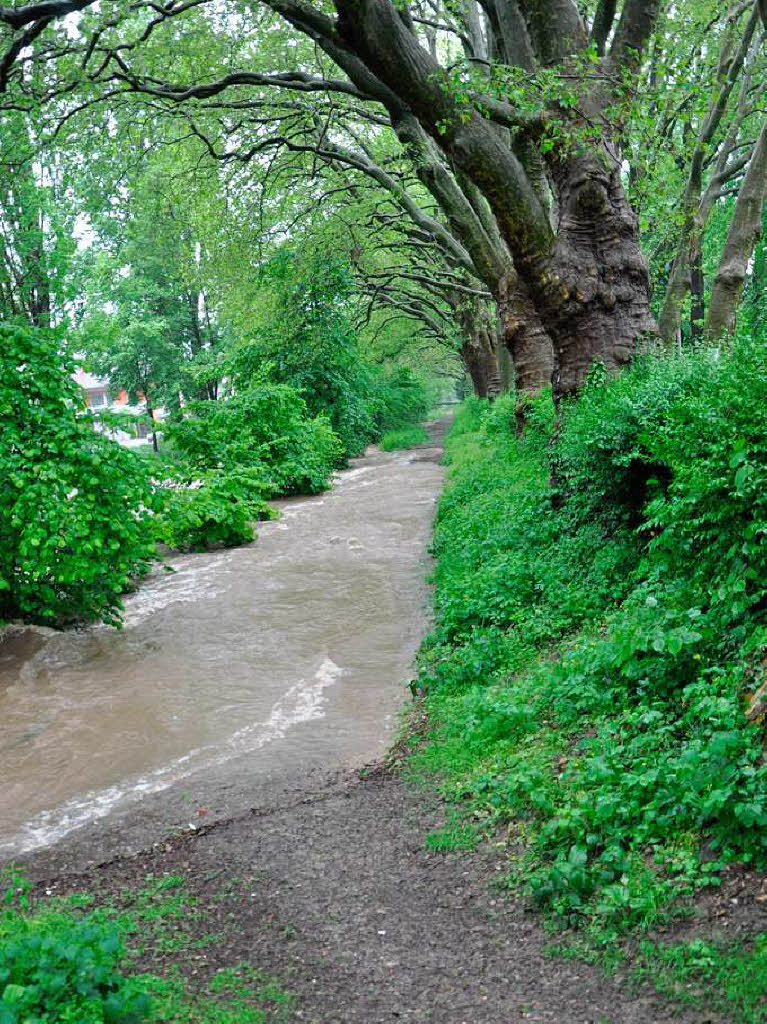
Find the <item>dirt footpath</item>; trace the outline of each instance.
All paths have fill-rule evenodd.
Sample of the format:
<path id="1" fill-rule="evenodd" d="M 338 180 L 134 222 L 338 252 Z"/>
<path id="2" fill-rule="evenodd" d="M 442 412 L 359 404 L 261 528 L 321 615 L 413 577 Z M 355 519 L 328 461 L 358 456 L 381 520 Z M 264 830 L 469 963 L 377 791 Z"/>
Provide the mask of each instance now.
<path id="1" fill-rule="evenodd" d="M 407 785 L 398 776 L 380 772 L 361 779 L 357 773 L 329 777 L 306 792 L 291 790 L 279 806 L 262 806 L 232 820 L 156 843 L 149 851 L 111 861 L 81 873 L 65 847 L 34 859 L 25 867 L 47 888 L 56 880 L 56 891 L 75 888 L 116 895 L 126 886 L 140 888 L 149 873 L 182 875 L 199 905 L 199 932 L 221 936 L 184 969 L 203 982 L 217 969 L 244 961 L 266 971 L 298 996 L 291 1020 L 318 1024 L 374 1024 L 431 1021 L 440 1024 L 513 1024 L 518 1021 L 575 1024 L 659 1024 L 674 1021 L 701 1024 L 700 1014 L 676 1014 L 651 995 L 635 997 L 590 967 L 547 958 L 542 951 L 549 938 L 521 902 L 506 901 L 496 885 L 505 865 L 492 846 L 469 855 L 431 853 L 424 846 L 425 833 L 442 821 L 434 797 Z M 157 973 L 163 966 L 156 959 L 141 965 Z"/>

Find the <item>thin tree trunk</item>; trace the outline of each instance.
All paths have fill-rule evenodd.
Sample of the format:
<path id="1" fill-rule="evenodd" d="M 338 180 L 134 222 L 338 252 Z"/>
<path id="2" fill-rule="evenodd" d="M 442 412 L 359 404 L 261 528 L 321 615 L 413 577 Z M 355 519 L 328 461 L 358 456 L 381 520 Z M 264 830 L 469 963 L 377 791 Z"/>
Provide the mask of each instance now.
<path id="1" fill-rule="evenodd" d="M 737 198 L 734 213 L 723 252 L 714 281 L 704 333 L 707 340 L 714 341 L 734 331 L 738 306 L 741 298 L 749 261 L 761 232 L 763 207 L 767 193 L 767 122 L 762 127 Z"/>
<path id="2" fill-rule="evenodd" d="M 705 314 L 704 285 L 704 279 L 701 248 L 697 245 L 691 259 L 690 276 L 691 303 L 690 316 L 690 327 L 691 341 L 694 345 L 700 343 L 703 337 L 703 330 Z"/>
<path id="3" fill-rule="evenodd" d="M 155 428 L 154 410 L 147 399 L 146 406 L 147 414 L 150 420 L 152 427 L 151 431 L 152 437 L 152 442 L 154 453 L 158 452 L 158 445 L 157 436 Z"/>
<path id="4" fill-rule="evenodd" d="M 679 347 L 681 342 L 682 305 L 688 288 L 692 288 L 693 261 L 699 252 L 701 239 L 712 204 L 710 195 L 703 196 L 703 182 L 704 162 L 726 110 L 729 97 L 748 57 L 757 23 L 758 15 L 755 7 L 746 24 L 738 46 L 734 53 L 732 35 L 728 32 L 720 50 L 717 71 L 717 84 L 711 104 L 693 146 L 688 175 L 682 200 L 684 218 L 659 320 L 659 331 L 668 348 Z M 742 121 L 746 115 L 750 76 L 742 85 L 737 111 L 723 144 L 724 161 L 717 161 L 714 177 L 706 192 L 717 187 L 717 172 L 724 173 L 729 149 L 734 148 Z"/>

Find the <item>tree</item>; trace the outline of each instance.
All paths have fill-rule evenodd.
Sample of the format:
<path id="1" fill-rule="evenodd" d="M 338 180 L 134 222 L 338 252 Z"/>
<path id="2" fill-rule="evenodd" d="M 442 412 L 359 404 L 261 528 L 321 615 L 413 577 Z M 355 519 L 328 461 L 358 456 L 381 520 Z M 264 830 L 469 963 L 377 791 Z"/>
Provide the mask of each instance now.
<path id="1" fill-rule="evenodd" d="M 470 74 L 470 63 L 461 65 L 457 74 L 441 64 L 419 37 L 415 21 L 387 0 L 336 0 L 337 21 L 297 0 L 275 0 L 264 5 L 314 40 L 345 77 L 324 76 L 309 83 L 301 69 L 290 68 L 278 74 L 238 73 L 196 87 L 169 83 L 129 62 L 136 46 L 194 6 L 193 16 L 200 16 L 199 4 L 155 9 L 133 4 L 130 18 L 139 23 L 130 42 L 131 22 L 95 28 L 83 44 L 85 59 L 97 62 L 95 79 L 177 102 L 209 97 L 240 84 L 303 85 L 382 106 L 397 138 L 407 147 L 417 174 L 440 204 L 473 267 L 499 304 L 504 337 L 513 349 L 521 334 L 538 336 L 530 351 L 543 351 L 548 337 L 554 342 L 556 365 L 554 384 L 558 396 L 578 388 L 595 357 L 613 369 L 629 360 L 643 332 L 651 328 L 647 268 L 637 245 L 636 224 L 621 185 L 618 138 L 610 106 L 622 100 L 628 77 L 653 29 L 658 4 L 626 0 L 609 50 L 582 74 L 580 57 L 587 58 L 590 33 L 572 0 L 542 5 L 510 2 L 487 5 L 487 35 L 494 58 L 495 79 Z M 521 71 L 534 76 L 543 70 L 556 76 L 562 88 L 540 102 L 514 105 L 505 98 L 510 81 Z M 556 146 L 547 144 L 550 124 L 570 124 L 573 137 Z M 543 182 L 551 189 L 560 214 L 557 229 L 552 228 Z M 577 81 L 572 100 L 564 95 L 564 81 Z M 513 19 L 527 26 L 515 33 Z"/>
<path id="2" fill-rule="evenodd" d="M 682 196 L 682 219 L 659 320 L 660 333 L 668 345 L 679 344 L 683 298 L 689 289 L 693 295 L 691 326 L 692 338 L 699 337 L 703 324 L 703 286 L 701 260 L 702 237 L 713 206 L 732 186 L 733 181 L 748 163 L 753 147 L 748 131 L 759 110 L 759 102 L 764 92 L 764 81 L 755 80 L 754 67 L 761 44 L 754 36 L 758 26 L 758 13 L 755 5 L 749 10 L 736 4 L 723 21 L 719 51 L 712 77 L 715 85 L 712 95 L 705 89 L 687 86 L 681 100 L 677 98 L 663 118 L 661 136 L 667 146 L 675 131 L 681 136 L 676 160 L 688 169 Z M 695 101 L 695 91 L 705 96 L 706 104 L 698 118 L 688 110 Z M 728 103 L 739 79 L 741 84 L 734 109 L 728 111 Z M 711 43 L 710 27 L 699 48 L 708 49 Z"/>
<path id="3" fill-rule="evenodd" d="M 69 297 L 68 277 L 74 246 L 71 235 L 75 212 L 67 198 L 55 160 L 43 159 L 35 153 L 33 127 L 28 118 L 14 111 L 0 119 L 0 315 L 4 319 L 46 328 L 61 318 L 66 301 Z"/>
<path id="4" fill-rule="evenodd" d="M 0 17 L 8 25 L 7 84 L 29 105 L 44 102 L 57 106 L 59 126 L 102 104 L 111 111 L 128 102 L 149 117 L 176 119 L 181 137 L 197 139 L 211 158 L 267 165 L 279 151 L 305 154 L 312 166 L 334 162 L 365 174 L 389 191 L 416 225 L 446 246 L 456 264 L 483 284 L 497 305 L 501 336 L 515 359 L 518 385 L 537 387 L 552 373 L 557 398 L 577 391 L 595 358 L 612 371 L 625 364 L 655 326 L 650 311 L 648 266 L 639 247 L 638 222 L 624 189 L 624 170 L 641 177 L 650 162 L 652 126 L 684 126 L 678 110 L 667 118 L 658 84 L 676 35 L 697 32 L 694 53 L 699 82 L 681 109 L 713 84 L 695 13 L 701 4 L 662 5 L 660 0 L 606 0 L 579 8 L 573 0 L 469 0 L 463 5 L 402 6 L 387 0 L 333 0 L 332 15 L 301 0 L 263 0 L 254 7 L 218 6 L 213 18 L 211 0 L 166 5 L 118 0 L 106 15 L 87 3 L 77 4 L 80 35 L 74 45 L 52 18 L 74 8 L 68 4 L 32 4 Z M 410 167 L 408 183 L 389 171 L 388 153 L 378 143 L 381 138 L 395 138 Z M 183 81 L 167 77 L 167 53 L 183 50 Z M 440 209 L 437 217 L 414 201 L 414 180 Z M 644 126 L 634 120 L 638 98 L 649 112 Z M 712 2 L 703 14 L 719 26 L 721 18 Z M 681 59 L 672 70 L 677 82 L 684 72 Z M 713 121 L 731 126 L 730 110 Z M 691 211 L 698 177 L 692 172 Z M 722 64 L 721 83 L 733 79 Z"/>
<path id="5" fill-rule="evenodd" d="M 155 555 L 151 517 L 155 502 L 146 469 L 138 457 L 93 431 L 92 423 L 81 414 L 81 395 L 72 377 L 74 362 L 61 351 L 61 341 L 49 332 L 14 326 L 0 326 L 0 472 L 6 488 L 0 508 L 0 619 L 19 618 L 48 625 L 76 624 L 99 618 L 118 625 L 122 596 L 149 568 Z"/>
<path id="6" fill-rule="evenodd" d="M 144 400 L 152 423 L 155 410 L 162 406 L 177 411 L 181 399 L 215 398 L 218 390 L 218 367 L 211 357 L 221 341 L 221 333 L 213 318 L 195 256 L 199 246 L 179 204 L 169 197 L 154 167 L 138 178 L 124 196 L 125 202 L 96 217 L 93 225 L 97 236 L 83 260 L 90 272 L 87 291 L 82 301 L 80 340 L 91 369 L 107 378 L 113 391 L 126 390 L 134 400 Z M 152 428 L 153 446 L 157 449 L 156 431 Z"/>
<path id="7" fill-rule="evenodd" d="M 743 290 L 748 264 L 753 254 L 756 243 L 761 234 L 763 213 L 767 191 L 767 123 L 762 128 L 748 166 L 743 184 L 738 195 L 732 220 L 713 286 L 705 332 L 708 338 L 715 341 L 725 334 L 731 334 L 734 330 L 736 314 Z"/>
<path id="8" fill-rule="evenodd" d="M 464 100 L 446 68 L 420 43 L 411 19 L 387 0 L 336 0 L 337 22 L 292 0 L 276 0 L 268 5 L 300 31 L 311 35 L 363 95 L 382 103 L 399 138 L 427 151 L 432 143 L 480 193 L 476 202 L 490 204 L 502 243 L 509 248 L 516 280 L 482 267 L 482 276 L 500 304 L 506 334 L 519 323 L 515 303 L 529 303 L 528 322 L 536 316 L 553 340 L 556 360 L 554 382 L 557 395 L 569 394 L 581 384 L 594 357 L 614 369 L 630 360 L 644 331 L 651 329 L 647 268 L 638 246 L 636 221 L 623 192 L 616 132 L 606 113 L 624 89 L 623 68 L 634 69 L 657 17 L 657 3 L 626 0 L 609 51 L 596 65 L 597 74 L 582 76 L 573 117 L 576 129 L 597 123 L 600 134 L 546 152 L 546 170 L 559 210 L 558 229 L 554 230 L 532 169 L 526 167 L 498 123 L 539 142 L 544 140 L 549 111 L 520 109 L 487 93 Z M 493 8 L 490 18 L 499 67 L 573 67 L 573 55 L 588 51 L 588 30 L 574 4 L 566 0 L 555 4 L 503 4 L 503 11 L 524 17 L 528 33 L 511 36 Z M 480 239 L 464 230 L 464 243 L 478 250 Z"/>

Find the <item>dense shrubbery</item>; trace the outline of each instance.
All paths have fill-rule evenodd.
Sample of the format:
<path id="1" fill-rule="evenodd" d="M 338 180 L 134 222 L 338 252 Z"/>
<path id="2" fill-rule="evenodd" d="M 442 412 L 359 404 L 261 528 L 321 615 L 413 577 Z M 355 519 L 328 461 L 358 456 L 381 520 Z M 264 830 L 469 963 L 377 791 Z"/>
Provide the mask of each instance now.
<path id="1" fill-rule="evenodd" d="M 378 431 L 383 432 L 397 429 L 410 424 L 416 424 L 425 419 L 430 409 L 431 401 L 426 385 L 408 367 L 399 367 L 388 373 L 380 372 L 373 377 L 373 399 L 374 417 Z"/>
<path id="2" fill-rule="evenodd" d="M 371 374 L 361 359 L 350 308 L 353 279 L 350 269 L 343 261 L 314 257 L 302 261 L 286 247 L 262 269 L 265 298 L 270 305 L 264 310 L 264 322 L 254 326 L 253 338 L 235 349 L 233 360 L 233 378 L 237 386 L 249 388 L 267 366 L 270 379 L 299 391 L 311 416 L 324 415 L 341 441 L 345 457 L 359 454 L 376 435 Z"/>
<path id="3" fill-rule="evenodd" d="M 163 513 L 157 520 L 157 537 L 173 548 L 198 551 L 217 546 L 231 546 L 253 540 L 252 521 L 272 516 L 266 499 L 279 495 L 316 493 L 328 487 L 342 454 L 341 443 L 323 417 L 308 418 L 305 403 L 292 387 L 263 380 L 225 400 L 195 402 L 182 421 L 169 425 L 165 437 L 175 461 L 175 485 L 167 489 Z"/>
<path id="4" fill-rule="evenodd" d="M 304 360 L 311 379 L 294 375 L 294 384 L 277 382 L 263 370 L 249 377 L 240 365 L 237 390 L 226 398 L 191 402 L 175 422 L 166 422 L 164 458 L 143 460 L 96 431 L 72 376 L 74 365 L 54 337 L 38 330 L 0 327 L 0 468 L 7 490 L 0 508 L 0 620 L 16 618 L 51 625 L 65 625 L 99 619 L 118 624 L 122 595 L 149 570 L 156 539 L 181 550 L 197 550 L 252 541 L 253 521 L 271 516 L 266 500 L 275 496 L 316 493 L 328 487 L 335 469 L 386 427 L 422 418 L 428 404 L 425 387 L 407 370 L 376 374 L 361 362 L 356 348 L 346 336 L 340 355 L 329 342 L 322 350 L 326 356 Z M 346 367 L 346 376 L 330 372 L 328 358 Z M 326 369 L 329 374 L 324 390 L 321 382 Z M 302 362 L 295 352 L 294 369 Z M 286 361 L 292 351 L 286 343 Z"/>
<path id="5" fill-rule="evenodd" d="M 280 495 L 313 494 L 329 487 L 333 471 L 388 429 L 418 421 L 426 415 L 430 402 L 426 386 L 405 367 L 387 373 L 373 369 L 362 359 L 349 310 L 351 279 L 349 268 L 341 262 L 309 260 L 304 267 L 287 249 L 264 268 L 266 311 L 251 340 L 233 347 L 227 369 L 235 392 L 224 399 L 193 402 L 183 410 L 183 419 L 168 425 L 165 434 L 167 453 L 176 461 L 174 477 L 188 486 L 171 488 L 164 515 L 158 521 L 158 537 L 173 547 L 195 550 L 217 545 L 243 543 L 252 538 L 251 521 L 269 513 L 263 499 Z"/>
<path id="6" fill-rule="evenodd" d="M 196 402 L 181 422 L 169 426 L 165 437 L 192 472 L 214 470 L 228 472 L 246 467 L 259 471 L 264 495 L 308 493 L 316 493 L 326 488 L 342 455 L 341 445 L 324 417 L 308 418 L 305 402 L 292 387 L 262 380 L 224 400 Z"/>
<path id="7" fill-rule="evenodd" d="M 258 481 L 255 487 L 245 471 L 226 473 L 211 472 L 192 482 L 172 482 L 165 492 L 165 499 L 162 513 L 155 522 L 156 537 L 169 547 L 183 551 L 202 551 L 217 547 L 227 547 L 248 543 L 254 539 L 253 520 L 270 518 L 270 507 L 260 496 Z"/>
<path id="8" fill-rule="evenodd" d="M 101 618 L 110 623 L 119 620 L 121 595 L 148 570 L 155 549 L 149 518 L 154 501 L 147 471 L 133 454 L 94 432 L 88 418 L 81 416 L 81 393 L 72 379 L 73 361 L 59 350 L 58 340 L 45 332 L 0 325 L 0 475 L 5 490 L 0 505 L 0 619 L 19 618 L 52 626 Z"/>
<path id="9" fill-rule="evenodd" d="M 263 267 L 264 321 L 253 326 L 253 337 L 235 348 L 232 359 L 232 378 L 237 386 L 246 389 L 266 371 L 269 379 L 298 390 L 311 417 L 325 416 L 341 441 L 343 457 L 356 456 L 384 431 L 425 418 L 431 402 L 425 385 L 413 372 L 404 367 L 385 372 L 368 364 L 360 351 L 354 316 L 356 298 L 353 271 L 346 262 L 310 253 L 299 256 L 287 247 Z"/>
<path id="10" fill-rule="evenodd" d="M 0 1024 L 138 1024 L 147 1017 L 150 1001 L 137 987 L 133 980 L 124 978 L 120 971 L 125 952 L 122 929 L 103 915 L 95 915 L 82 919 L 73 918 L 71 914 L 51 910 L 34 916 L 26 914 L 9 903 L 0 912 Z M 7 902 L 15 894 L 10 888 L 6 893 Z"/>
<path id="11" fill-rule="evenodd" d="M 744 342 L 720 359 L 706 352 L 673 360 L 648 360 L 615 380 L 593 379 L 577 404 L 566 411 L 555 451 L 557 493 L 551 491 L 548 460 L 553 412 L 542 400 L 521 442 L 514 439 L 508 398 L 489 409 L 473 400 L 460 411 L 448 446 L 454 469 L 435 526 L 437 624 L 422 653 L 419 686 L 428 693 L 436 733 L 420 757 L 445 774 L 446 790 L 492 821 L 512 821 L 527 843 L 521 869 L 536 900 L 562 921 L 611 929 L 655 920 L 663 908 L 733 859 L 763 866 L 767 863 L 767 782 L 763 727 L 746 720 L 746 695 L 763 683 L 767 617 L 767 362 L 760 347 Z"/>

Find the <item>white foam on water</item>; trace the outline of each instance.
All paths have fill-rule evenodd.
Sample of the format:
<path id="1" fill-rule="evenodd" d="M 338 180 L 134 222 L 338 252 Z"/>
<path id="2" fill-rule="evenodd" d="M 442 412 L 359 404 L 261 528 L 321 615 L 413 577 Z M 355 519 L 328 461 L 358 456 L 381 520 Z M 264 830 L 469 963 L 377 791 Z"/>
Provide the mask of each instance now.
<path id="1" fill-rule="evenodd" d="M 376 466 L 365 466 L 343 471 L 335 475 L 335 481 L 340 484 L 344 484 L 357 479 L 361 476 L 370 473 L 372 470 L 380 468 Z"/>
<path id="2" fill-rule="evenodd" d="M 171 574 L 161 570 L 145 582 L 137 593 L 126 599 L 123 627 L 135 626 L 169 605 L 180 602 L 193 602 L 214 597 L 221 591 L 220 578 L 216 579 L 221 568 L 232 559 L 232 552 L 207 558 L 203 564 L 190 559 L 188 564 L 177 565 Z"/>
<path id="3" fill-rule="evenodd" d="M 286 518 L 291 518 L 306 507 L 315 507 L 323 505 L 326 501 L 323 499 L 311 498 L 305 501 L 294 502 L 289 505 L 281 509 L 281 515 Z"/>
<path id="4" fill-rule="evenodd" d="M 93 791 L 53 809 L 43 811 L 22 826 L 14 840 L 0 844 L 0 852 L 22 853 L 50 845 L 79 828 L 109 815 L 117 806 L 163 790 L 201 769 L 219 766 L 237 756 L 255 752 L 268 744 L 282 739 L 293 726 L 324 717 L 326 699 L 323 691 L 337 681 L 345 671 L 326 656 L 310 681 L 302 679 L 291 687 L 273 706 L 267 720 L 250 724 L 237 731 L 221 745 L 212 745 L 196 749 L 130 783 L 122 783 L 97 791 Z"/>

